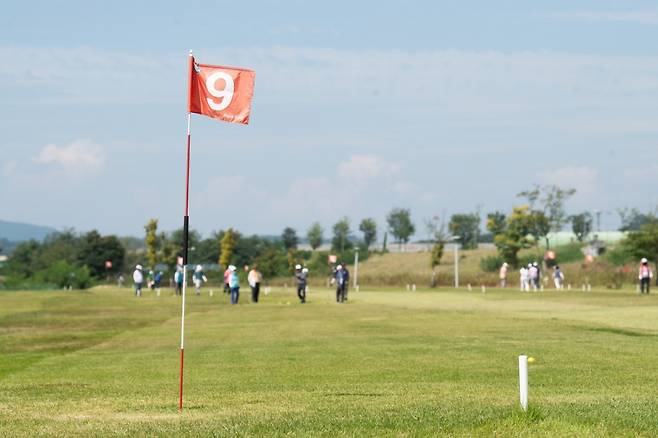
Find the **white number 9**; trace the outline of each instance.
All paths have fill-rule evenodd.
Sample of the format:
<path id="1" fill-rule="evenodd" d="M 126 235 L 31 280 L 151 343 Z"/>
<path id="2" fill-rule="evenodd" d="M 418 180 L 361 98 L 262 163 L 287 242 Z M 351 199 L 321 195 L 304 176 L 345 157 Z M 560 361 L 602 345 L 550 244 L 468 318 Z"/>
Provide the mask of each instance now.
<path id="1" fill-rule="evenodd" d="M 220 111 L 226 109 L 230 104 L 234 95 L 234 82 L 232 77 L 227 73 L 219 71 L 212 74 L 206 79 L 206 87 L 211 95 L 217 98 L 222 98 L 221 102 L 217 103 L 214 99 L 207 98 L 207 101 L 210 108 L 216 111 Z M 220 79 L 226 83 L 223 89 L 216 89 L 216 82 Z"/>

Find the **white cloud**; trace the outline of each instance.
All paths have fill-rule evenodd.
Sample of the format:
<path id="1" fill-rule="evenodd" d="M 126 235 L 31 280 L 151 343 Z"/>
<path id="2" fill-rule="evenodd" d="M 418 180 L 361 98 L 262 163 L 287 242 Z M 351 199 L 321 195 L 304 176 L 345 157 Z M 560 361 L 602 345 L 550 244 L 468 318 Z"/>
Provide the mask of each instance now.
<path id="1" fill-rule="evenodd" d="M 587 198 L 596 194 L 599 187 L 599 170 L 586 165 L 581 166 L 565 166 L 552 170 L 543 172 L 539 174 L 539 180 L 544 184 L 556 185 L 565 188 L 575 188 L 579 197 Z"/>
<path id="2" fill-rule="evenodd" d="M 340 178 L 358 182 L 363 182 L 383 177 L 387 178 L 398 174 L 400 169 L 399 164 L 388 162 L 378 155 L 370 154 L 365 155 L 353 155 L 346 161 L 339 164 L 337 171 Z"/>
<path id="3" fill-rule="evenodd" d="M 105 160 L 103 147 L 88 140 L 82 139 L 73 142 L 65 146 L 59 147 L 53 144 L 45 145 L 34 159 L 35 162 L 46 165 L 55 165 L 63 167 L 68 171 L 72 171 L 77 173 L 94 172 L 99 170 L 103 167 Z"/>

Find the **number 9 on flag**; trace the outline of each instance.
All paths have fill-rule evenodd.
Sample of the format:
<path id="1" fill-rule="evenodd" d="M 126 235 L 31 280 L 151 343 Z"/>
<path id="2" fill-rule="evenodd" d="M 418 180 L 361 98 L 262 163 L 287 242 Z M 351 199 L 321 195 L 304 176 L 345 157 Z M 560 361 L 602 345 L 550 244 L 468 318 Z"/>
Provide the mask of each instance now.
<path id="1" fill-rule="evenodd" d="M 245 124 L 249 123 L 255 78 L 255 72 L 247 69 L 201 64 L 196 63 L 194 58 L 190 56 L 190 86 L 188 104 L 188 111 L 228 122 Z"/>

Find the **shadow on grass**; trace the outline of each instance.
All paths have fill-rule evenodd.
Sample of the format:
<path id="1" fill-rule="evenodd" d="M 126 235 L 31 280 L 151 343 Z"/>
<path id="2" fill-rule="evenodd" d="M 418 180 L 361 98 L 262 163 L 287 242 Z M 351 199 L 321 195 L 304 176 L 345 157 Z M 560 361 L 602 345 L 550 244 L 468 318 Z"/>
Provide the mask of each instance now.
<path id="1" fill-rule="evenodd" d="M 655 334 L 647 333 L 640 332 L 617 328 L 607 327 L 598 327 L 594 328 L 589 328 L 588 330 L 595 332 L 609 333 L 633 337 L 655 337 Z"/>
<path id="2" fill-rule="evenodd" d="M 546 417 L 540 408 L 536 406 L 528 406 L 528 410 L 524 412 L 524 411 L 519 408 L 517 408 L 505 418 L 505 422 L 517 426 L 527 426 L 534 425 L 543 421 Z"/>

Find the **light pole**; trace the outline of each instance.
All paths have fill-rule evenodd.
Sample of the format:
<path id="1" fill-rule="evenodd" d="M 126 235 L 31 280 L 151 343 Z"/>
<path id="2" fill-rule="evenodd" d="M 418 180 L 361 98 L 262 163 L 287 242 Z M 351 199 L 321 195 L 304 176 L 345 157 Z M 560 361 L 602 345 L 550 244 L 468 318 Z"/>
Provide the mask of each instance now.
<path id="1" fill-rule="evenodd" d="M 452 236 L 453 243 L 454 257 L 454 287 L 457 288 L 459 287 L 459 267 L 458 244 L 459 239 L 460 241 L 460 236 Z"/>
<path id="2" fill-rule="evenodd" d="M 359 251 L 358 246 L 355 250 L 355 260 L 354 279 L 354 289 L 358 291 L 358 269 L 359 255 Z"/>

